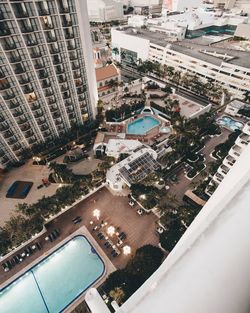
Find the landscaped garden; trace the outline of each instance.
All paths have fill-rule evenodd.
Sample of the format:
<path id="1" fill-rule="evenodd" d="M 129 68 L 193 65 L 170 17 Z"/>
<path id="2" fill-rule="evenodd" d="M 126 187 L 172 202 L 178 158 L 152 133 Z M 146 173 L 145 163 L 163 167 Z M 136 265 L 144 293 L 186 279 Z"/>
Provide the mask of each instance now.
<path id="1" fill-rule="evenodd" d="M 223 160 L 228 154 L 228 153 L 231 148 L 235 143 L 236 140 L 241 133 L 241 131 L 239 130 L 235 130 L 233 133 L 229 134 L 228 139 L 223 143 L 221 143 L 217 145 L 212 153 L 212 155 L 214 158 Z"/>
<path id="2" fill-rule="evenodd" d="M 136 102 L 135 100 L 135 103 L 131 105 L 125 104 L 124 104 L 121 106 L 114 109 L 107 110 L 105 113 L 107 123 L 108 122 L 120 122 L 124 120 L 129 118 L 134 115 L 140 113 L 140 112 L 144 106 L 144 103 L 142 102 Z"/>
<path id="3" fill-rule="evenodd" d="M 146 245 L 136 250 L 135 255 L 131 257 L 127 264 L 125 268 L 116 271 L 110 274 L 102 286 L 102 290 L 104 290 L 109 297 L 110 303 L 113 299 L 120 305 L 126 301 L 152 274 L 156 271 L 163 261 L 164 255 L 161 249 L 157 247 L 150 245 Z"/>

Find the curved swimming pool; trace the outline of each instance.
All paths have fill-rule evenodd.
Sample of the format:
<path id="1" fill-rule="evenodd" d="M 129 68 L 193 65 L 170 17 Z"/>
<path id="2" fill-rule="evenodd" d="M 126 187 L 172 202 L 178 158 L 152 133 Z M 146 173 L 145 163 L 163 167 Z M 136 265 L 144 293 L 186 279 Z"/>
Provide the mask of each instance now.
<path id="1" fill-rule="evenodd" d="M 140 135 L 144 135 L 153 128 L 160 125 L 160 121 L 156 119 L 151 116 L 145 115 L 147 116 L 141 117 L 128 124 L 127 129 L 127 133 L 129 134 Z"/>
<path id="2" fill-rule="evenodd" d="M 242 129 L 244 125 L 243 123 L 235 120 L 228 116 L 225 115 L 221 117 L 222 118 L 217 119 L 217 123 L 220 125 L 225 127 L 228 128 L 233 131 Z"/>
<path id="3" fill-rule="evenodd" d="M 103 261 L 85 237 L 80 235 L 70 240 L 30 269 L 10 284 L 0 291 L 0 303 L 1 313 L 57 313 L 61 312 L 75 300 L 92 285 L 103 275 L 105 268 Z"/>

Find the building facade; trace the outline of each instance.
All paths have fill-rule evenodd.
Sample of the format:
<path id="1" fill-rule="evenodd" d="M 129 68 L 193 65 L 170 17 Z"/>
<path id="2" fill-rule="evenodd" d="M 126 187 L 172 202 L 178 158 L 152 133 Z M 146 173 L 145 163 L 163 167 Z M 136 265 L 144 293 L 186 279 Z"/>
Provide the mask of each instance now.
<path id="1" fill-rule="evenodd" d="M 250 141 L 250 122 L 247 122 L 243 128 L 241 133 L 236 140 L 235 143 L 229 151 L 228 154 L 215 174 L 210 182 L 210 183 L 206 191 L 210 196 L 212 194 L 214 189 L 218 187 L 219 184 L 223 181 L 225 177 L 231 169 L 236 161 L 238 160 L 243 152 L 247 147 Z"/>
<path id="2" fill-rule="evenodd" d="M 114 56 L 118 62 L 122 62 L 127 59 L 123 56 L 127 54 L 133 55 L 134 60 L 139 59 L 142 61 L 148 60 L 158 62 L 163 65 L 171 66 L 183 73 L 187 72 L 199 75 L 201 78 L 212 79 L 219 82 L 231 93 L 236 96 L 242 97 L 245 92 L 250 90 L 250 63 L 248 62 L 249 54 L 248 52 L 232 50 L 189 42 L 189 43 L 180 41 L 176 43 L 170 42 L 166 35 L 158 32 L 151 32 L 147 30 L 136 30 L 129 28 L 121 30 L 117 29 L 112 29 L 111 33 L 112 37 L 112 47 L 118 49 L 119 53 Z"/>
<path id="3" fill-rule="evenodd" d="M 85 120 L 95 118 L 95 109 L 98 98 L 96 85 L 90 34 L 85 1 L 73 0 L 49 1 L 1 1 L 0 14 L 0 129 L 0 162 L 4 166 L 17 161 L 21 158 L 23 150 L 33 145 L 61 136 L 75 124 L 82 124 Z"/>
<path id="4" fill-rule="evenodd" d="M 118 20 L 123 19 L 123 4 L 119 2 L 112 0 L 87 0 L 88 6 L 88 13 L 90 21 L 97 22 L 108 22 L 114 20 Z"/>
<path id="5" fill-rule="evenodd" d="M 111 64 L 104 67 L 96 68 L 96 77 L 98 90 L 98 94 L 99 98 L 109 95 L 118 91 L 119 78 L 119 74 L 118 70 L 115 65 Z"/>

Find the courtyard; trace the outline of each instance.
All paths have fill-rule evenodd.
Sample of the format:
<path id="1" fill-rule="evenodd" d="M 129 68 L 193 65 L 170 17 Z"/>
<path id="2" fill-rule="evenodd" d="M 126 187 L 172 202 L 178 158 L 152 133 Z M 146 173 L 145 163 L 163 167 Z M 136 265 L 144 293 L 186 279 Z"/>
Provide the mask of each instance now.
<path id="1" fill-rule="evenodd" d="M 33 246 L 36 242 L 40 244 L 42 248 L 35 253 L 24 259 L 21 263 L 17 265 L 8 272 L 5 273 L 1 265 L 0 272 L 0 283 L 5 281 L 17 273 L 25 267 L 47 253 L 50 249 L 69 236 L 82 226 L 86 227 L 116 268 L 123 268 L 126 264 L 130 256 L 122 254 L 122 245 L 120 255 L 114 258 L 110 254 L 111 250 L 104 247 L 104 241 L 97 238 L 93 231 L 93 226 L 89 223 L 95 220 L 93 213 L 95 209 L 100 210 L 100 217 L 99 221 L 106 221 L 110 226 L 119 227 L 119 232 L 123 232 L 127 235 L 124 241 L 124 245 L 131 247 L 131 255 L 135 252 L 137 248 L 147 244 L 157 245 L 159 242 L 159 238 L 156 232 L 156 224 L 157 218 L 154 214 L 139 216 L 136 212 L 137 207 L 131 208 L 128 204 L 128 197 L 114 196 L 105 186 L 92 195 L 82 201 L 54 219 L 46 224 L 46 231 L 26 245 L 19 248 L 14 254 L 20 253 L 28 246 Z M 55 229 L 60 230 L 60 236 L 51 242 L 44 239 Z M 81 222 L 76 224 L 71 221 L 76 217 L 81 217 Z M 89 238 L 90 242 L 93 238 Z"/>

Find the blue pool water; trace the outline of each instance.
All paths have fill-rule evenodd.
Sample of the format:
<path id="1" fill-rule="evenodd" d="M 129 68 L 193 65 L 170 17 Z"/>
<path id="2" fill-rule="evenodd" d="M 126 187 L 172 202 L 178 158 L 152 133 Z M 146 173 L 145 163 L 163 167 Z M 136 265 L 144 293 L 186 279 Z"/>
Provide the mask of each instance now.
<path id="1" fill-rule="evenodd" d="M 127 128 L 127 132 L 128 134 L 145 135 L 148 131 L 157 126 L 161 123 L 156 119 L 150 116 L 145 116 L 140 118 L 139 118 L 134 121 L 129 123 Z"/>
<path id="2" fill-rule="evenodd" d="M 225 116 L 223 116 L 217 120 L 217 122 L 218 124 L 227 128 L 228 128 L 233 131 L 242 129 L 244 125 L 244 124 L 231 118 L 232 117 Z"/>
<path id="3" fill-rule="evenodd" d="M 58 313 L 62 311 L 97 280 L 101 277 L 104 272 L 104 264 L 100 257 L 96 254 L 87 239 L 83 236 L 76 236 L 43 260 L 2 290 L 0 293 L 0 313 Z"/>

